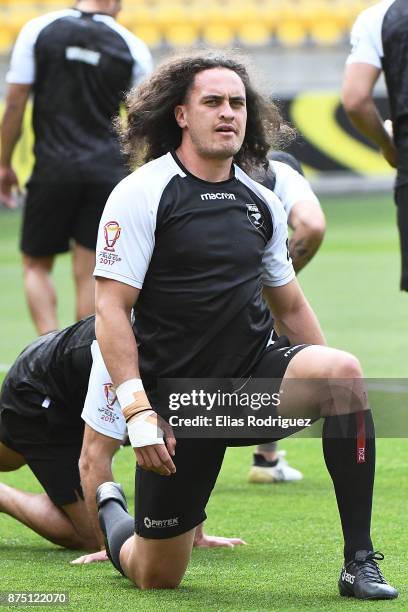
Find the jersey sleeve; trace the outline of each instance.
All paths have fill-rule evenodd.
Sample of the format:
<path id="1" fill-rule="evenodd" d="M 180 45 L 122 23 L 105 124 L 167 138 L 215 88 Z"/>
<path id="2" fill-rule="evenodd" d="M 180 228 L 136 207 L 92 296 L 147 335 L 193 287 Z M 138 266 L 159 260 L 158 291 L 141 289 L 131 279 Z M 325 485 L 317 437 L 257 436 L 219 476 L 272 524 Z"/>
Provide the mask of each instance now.
<path id="1" fill-rule="evenodd" d="M 263 266 L 262 281 L 265 286 L 276 287 L 285 285 L 295 278 L 295 274 L 289 253 L 288 242 L 287 217 L 282 205 L 278 198 L 274 197 L 268 204 L 271 212 L 273 223 L 273 234 L 266 246 L 263 258 Z"/>
<path id="2" fill-rule="evenodd" d="M 36 34 L 32 26 L 32 22 L 28 22 L 22 29 L 15 44 L 12 54 L 9 70 L 6 76 L 6 82 L 16 84 L 34 84 L 36 73 L 36 69 L 34 53 L 34 49 L 36 38 Z"/>
<path id="3" fill-rule="evenodd" d="M 126 433 L 126 423 L 121 410 L 111 379 L 104 362 L 96 339 L 92 345 L 91 349 L 93 362 L 89 380 L 88 389 L 81 417 L 93 430 L 107 437 L 120 440 L 124 440 Z"/>
<path id="4" fill-rule="evenodd" d="M 133 86 L 137 84 L 145 78 L 150 75 L 153 69 L 153 60 L 149 49 L 143 41 L 136 39 L 131 47 L 132 54 L 134 59 L 134 66 L 132 76 L 132 84 Z"/>
<path id="5" fill-rule="evenodd" d="M 274 192 L 281 201 L 288 218 L 294 204 L 301 201 L 311 201 L 320 206 L 319 201 L 312 189 L 308 181 L 302 175 L 287 164 L 276 161 L 270 162 L 276 176 Z"/>
<path id="6" fill-rule="evenodd" d="M 348 64 L 357 63 L 364 63 L 372 65 L 380 69 L 382 68 L 381 59 L 383 55 L 381 31 L 381 21 L 371 18 L 372 12 L 365 11 L 357 19 L 352 29 L 351 36 L 351 51 L 346 63 Z"/>
<path id="7" fill-rule="evenodd" d="M 134 180 L 133 174 L 122 181 L 113 191 L 107 202 L 99 225 L 96 254 L 96 265 L 93 276 L 108 278 L 119 281 L 139 289 L 143 286 L 145 275 L 149 266 L 155 243 L 155 233 L 157 208 L 154 207 L 140 181 Z"/>

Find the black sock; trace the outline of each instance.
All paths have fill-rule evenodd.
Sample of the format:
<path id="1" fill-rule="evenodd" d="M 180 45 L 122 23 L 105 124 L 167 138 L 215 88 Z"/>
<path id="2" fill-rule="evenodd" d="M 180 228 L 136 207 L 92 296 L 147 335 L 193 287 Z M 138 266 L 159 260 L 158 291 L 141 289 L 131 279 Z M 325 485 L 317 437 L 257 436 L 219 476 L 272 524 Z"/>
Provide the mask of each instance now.
<path id="1" fill-rule="evenodd" d="M 346 563 L 354 558 L 355 552 L 359 550 L 373 550 L 370 534 L 372 502 L 375 466 L 375 435 L 372 414 L 369 410 L 363 412 L 347 415 L 326 417 L 323 429 L 323 451 L 326 464 L 334 485 L 344 538 L 344 556 Z M 358 448 L 358 431 L 361 437 L 365 429 L 365 449 Z"/>
<path id="2" fill-rule="evenodd" d="M 117 570 L 124 575 L 123 569 L 120 564 L 120 551 L 125 541 L 134 534 L 134 520 L 123 508 L 118 502 L 113 499 L 106 501 L 99 511 L 99 519 L 101 527 L 105 537 L 106 550 L 109 558 Z"/>
<path id="3" fill-rule="evenodd" d="M 267 460 L 262 453 L 254 453 L 253 456 L 253 465 L 259 467 L 274 467 L 278 464 L 279 458 L 272 461 Z"/>

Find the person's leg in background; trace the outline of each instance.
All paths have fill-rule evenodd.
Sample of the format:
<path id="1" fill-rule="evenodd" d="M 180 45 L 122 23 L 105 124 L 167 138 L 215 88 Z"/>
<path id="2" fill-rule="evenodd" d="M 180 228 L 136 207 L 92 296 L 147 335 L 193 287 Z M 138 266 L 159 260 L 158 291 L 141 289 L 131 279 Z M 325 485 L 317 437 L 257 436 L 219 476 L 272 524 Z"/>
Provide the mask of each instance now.
<path id="1" fill-rule="evenodd" d="M 24 289 L 31 317 L 39 335 L 45 334 L 58 328 L 57 315 L 57 298 L 55 289 L 51 274 L 54 263 L 54 256 L 42 257 L 35 257 L 23 254 Z"/>
<path id="2" fill-rule="evenodd" d="M 258 445 L 253 456 L 253 464 L 250 469 L 248 479 L 249 483 L 266 483 L 293 482 L 301 480 L 304 477 L 300 471 L 291 467 L 285 459 L 286 452 L 283 450 L 279 451 L 277 442 L 273 441 L 265 444 Z"/>
<path id="3" fill-rule="evenodd" d="M 76 321 L 95 313 L 95 282 L 93 276 L 93 271 L 95 267 L 95 251 L 87 248 L 75 242 L 72 251 L 72 260 L 73 274 L 76 290 Z"/>
<path id="4" fill-rule="evenodd" d="M 37 171 L 36 178 L 30 180 L 27 186 L 27 196 L 24 212 L 20 246 L 23 256 L 24 285 L 28 305 L 33 322 L 39 335 L 58 329 L 57 308 L 57 297 L 52 277 L 53 268 L 56 255 L 69 251 L 70 246 L 69 240 L 72 223 L 72 208 L 75 202 L 76 194 L 74 182 L 50 180 Z"/>

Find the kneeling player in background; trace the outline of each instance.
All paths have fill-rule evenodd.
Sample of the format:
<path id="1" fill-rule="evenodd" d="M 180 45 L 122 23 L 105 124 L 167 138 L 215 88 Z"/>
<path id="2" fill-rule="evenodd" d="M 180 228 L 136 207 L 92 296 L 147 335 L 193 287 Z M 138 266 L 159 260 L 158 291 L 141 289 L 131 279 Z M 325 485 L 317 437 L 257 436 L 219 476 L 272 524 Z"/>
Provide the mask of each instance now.
<path id="1" fill-rule="evenodd" d="M 95 494 L 97 486 L 107 480 L 113 480 L 112 458 L 122 443 L 122 438 L 108 437 L 94 433 L 91 439 L 98 444 L 99 456 L 83 484 L 85 499 L 82 491 L 78 464 L 84 433 L 84 423 L 81 416 L 93 359 L 97 345 L 95 340 L 94 317 L 90 317 L 59 332 L 53 332 L 36 340 L 23 351 L 12 366 L 3 384 L 0 399 L 0 472 L 14 471 L 27 464 L 46 492 L 34 494 L 0 483 L 0 511 L 11 516 L 51 542 L 67 548 L 100 552 L 81 558 L 80 563 L 106 559 L 103 541 L 96 514 Z M 231 546 L 244 543 L 240 540 L 205 535 L 200 528 L 197 532 L 196 547 Z M 102 392 L 106 392 L 105 402 L 101 407 L 101 417 L 110 412 L 109 377 L 103 383 Z"/>

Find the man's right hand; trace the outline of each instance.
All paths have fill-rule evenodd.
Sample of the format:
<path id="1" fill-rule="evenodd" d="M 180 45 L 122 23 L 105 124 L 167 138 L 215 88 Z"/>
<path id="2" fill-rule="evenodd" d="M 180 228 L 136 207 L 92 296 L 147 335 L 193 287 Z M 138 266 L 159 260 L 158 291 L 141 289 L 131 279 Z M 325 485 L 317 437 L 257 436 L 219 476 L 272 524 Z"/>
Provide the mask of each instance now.
<path id="1" fill-rule="evenodd" d="M 4 204 L 7 208 L 11 209 L 15 209 L 17 206 L 17 202 L 12 192 L 13 188 L 16 188 L 17 192 L 19 190 L 19 186 L 18 179 L 12 167 L 10 166 L 0 166 L 0 203 Z"/>
<path id="2" fill-rule="evenodd" d="M 164 442 L 134 448 L 138 465 L 145 470 L 154 472 L 160 475 L 169 476 L 177 471 L 171 457 L 175 454 L 176 441 L 171 426 L 165 420 L 160 417 L 152 410 L 145 415 L 141 414 L 139 418 L 144 416 L 145 421 L 149 426 L 154 428 L 158 433 L 161 429 L 163 433 Z"/>

